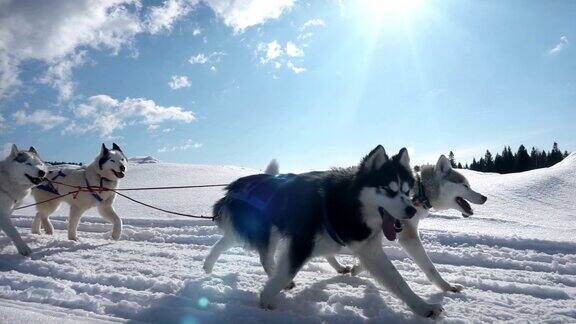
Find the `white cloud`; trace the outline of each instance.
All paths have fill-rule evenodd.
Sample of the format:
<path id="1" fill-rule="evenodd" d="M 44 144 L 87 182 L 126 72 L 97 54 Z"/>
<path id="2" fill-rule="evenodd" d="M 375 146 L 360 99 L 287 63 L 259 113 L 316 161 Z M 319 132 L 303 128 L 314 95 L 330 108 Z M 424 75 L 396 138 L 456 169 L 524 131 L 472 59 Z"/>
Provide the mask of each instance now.
<path id="1" fill-rule="evenodd" d="M 189 59 L 189 63 L 192 64 L 204 64 L 208 62 L 209 61 L 208 57 L 204 54 L 201 53 L 194 56 L 193 56 Z"/>
<path id="2" fill-rule="evenodd" d="M 291 57 L 300 57 L 304 56 L 304 51 L 297 46 L 292 42 L 288 41 L 286 45 L 286 54 Z"/>
<path id="3" fill-rule="evenodd" d="M 204 145 L 202 144 L 194 141 L 190 139 L 189 139 L 184 143 L 185 144 L 173 146 L 175 145 L 169 145 L 162 147 L 158 149 L 158 153 L 162 153 L 178 151 L 182 151 L 192 149 L 198 149 L 200 148 Z"/>
<path id="4" fill-rule="evenodd" d="M 117 130 L 132 125 L 144 125 L 151 129 L 155 129 L 160 124 L 167 121 L 178 121 L 189 123 L 196 119 L 194 113 L 175 106 L 166 107 L 158 105 L 152 100 L 141 98 L 127 98 L 121 101 L 106 95 L 99 95 L 88 98 L 86 103 L 81 104 L 72 109 L 77 119 L 64 130 L 65 133 L 96 133 L 105 138 L 110 137 Z"/>
<path id="5" fill-rule="evenodd" d="M 326 25 L 324 21 L 324 20 L 318 18 L 309 20 L 303 24 L 300 28 L 300 33 L 297 37 L 297 41 L 304 42 L 308 40 L 315 34 L 309 30 L 312 29 L 321 27 L 323 27 Z M 308 44 L 304 43 L 304 47 L 307 46 L 307 45 Z"/>
<path id="6" fill-rule="evenodd" d="M 317 18 L 315 19 L 313 19 L 309 20 L 302 25 L 301 30 L 304 30 L 308 28 L 317 27 L 323 27 L 326 25 L 324 21 L 324 20 Z"/>
<path id="7" fill-rule="evenodd" d="M 181 76 L 173 75 L 171 79 L 168 83 L 171 89 L 175 90 L 188 87 L 192 86 L 187 76 Z"/>
<path id="8" fill-rule="evenodd" d="M 86 0 L 64 1 L 5 0 L 0 2 L 0 12 L 5 13 L 0 16 L 0 63 L 0 100 L 14 93 L 21 84 L 19 77 L 21 63 L 28 60 L 39 60 L 52 66 L 71 59 L 79 47 L 87 47 L 95 49 L 109 49 L 115 54 L 124 46 L 132 42 L 134 35 L 142 31 L 137 14 L 138 1 L 134 0 L 119 0 L 97 1 Z M 55 77 L 47 76 L 47 83 L 58 87 L 63 86 L 66 82 L 54 81 L 58 72 L 47 71 Z M 62 66 L 54 69 L 64 71 L 66 67 Z M 65 89 L 63 96 L 67 95 Z"/>
<path id="9" fill-rule="evenodd" d="M 549 50 L 549 54 L 554 55 L 558 54 L 560 52 L 568 46 L 569 44 L 568 38 L 565 36 L 561 36 L 560 39 L 559 43 L 556 46 Z"/>
<path id="10" fill-rule="evenodd" d="M 204 0 L 203 2 L 215 12 L 217 16 L 223 20 L 224 24 L 233 28 L 235 32 L 242 32 L 247 28 L 264 23 L 270 19 L 276 19 L 292 7 L 294 0 Z M 163 5 L 151 8 L 148 13 L 145 20 L 145 24 L 150 33 L 154 34 L 164 30 L 170 31 L 174 23 L 179 19 L 190 13 L 195 5 L 201 1 L 195 0 L 165 0 Z M 194 36 L 200 35 L 201 30 L 197 28 L 192 32 Z"/>
<path id="11" fill-rule="evenodd" d="M 247 28 L 264 23 L 270 19 L 276 19 L 293 6 L 295 0 L 204 0 L 205 3 L 212 8 L 215 12 L 223 21 L 226 25 L 232 27 L 236 33 L 242 32 Z"/>
<path id="12" fill-rule="evenodd" d="M 150 8 L 144 22 L 147 29 L 151 34 L 156 34 L 165 31 L 171 31 L 174 23 L 179 19 L 187 15 L 199 1 L 195 0 L 165 0 L 162 6 L 155 6 Z"/>
<path id="13" fill-rule="evenodd" d="M 265 53 L 263 57 L 261 57 L 261 63 L 264 64 L 268 62 L 272 61 L 278 58 L 283 55 L 283 51 L 282 47 L 279 43 L 279 42 L 275 40 L 266 44 L 260 43 L 258 46 L 258 50 Z"/>
<path id="14" fill-rule="evenodd" d="M 288 60 L 287 67 L 291 69 L 294 73 L 299 74 L 304 72 L 308 70 L 307 69 L 303 67 L 298 67 L 293 64 L 293 62 L 289 61 Z"/>
<path id="15" fill-rule="evenodd" d="M 0 159 L 4 159 L 5 158 L 10 154 L 12 145 L 14 143 L 4 143 L 4 144 L 0 146 Z"/>
<path id="16" fill-rule="evenodd" d="M 3 116 L 1 114 L 0 117 L 0 132 L 2 132 L 5 128 L 6 127 L 5 124 L 5 120 Z"/>
<path id="17" fill-rule="evenodd" d="M 57 89 L 61 100 L 72 98 L 74 86 L 72 79 L 73 69 L 85 63 L 86 59 L 79 49 L 109 50 L 114 56 L 123 48 L 128 48 L 137 53 L 133 46 L 134 39 L 137 34 L 147 32 L 153 34 L 172 30 L 174 23 L 188 15 L 200 1 L 196 0 L 165 0 L 161 5 L 144 8 L 140 0 L 84 0 L 62 1 L 10 0 L 0 0 L 0 72 L 0 100 L 15 94 L 23 84 L 19 77 L 22 63 L 31 60 L 36 60 L 46 64 L 48 68 L 38 80 Z M 202 0 L 225 24 L 231 27 L 238 33 L 248 28 L 279 17 L 293 6 L 294 0 Z M 202 31 L 198 28 L 193 31 L 193 35 L 199 35 Z"/>
<path id="18" fill-rule="evenodd" d="M 12 118 L 17 125 L 35 125 L 40 127 L 44 130 L 48 130 L 53 128 L 65 122 L 67 118 L 48 110 L 41 109 L 31 112 L 33 113 L 28 114 L 23 110 L 19 110 L 12 114 Z"/>
<path id="19" fill-rule="evenodd" d="M 228 26 L 233 28 L 236 33 L 242 32 L 247 28 L 264 23 L 270 19 L 277 19 L 284 12 L 291 8 L 295 0 L 204 0 L 203 3 L 210 7 L 223 22 Z M 170 31 L 174 23 L 179 19 L 189 14 L 200 1 L 198 0 L 165 0 L 161 6 L 153 7 L 149 10 L 145 20 L 145 26 L 150 33 L 155 34 L 165 30 Z M 193 32 L 193 36 L 197 36 L 202 32 L 197 27 Z"/>
<path id="20" fill-rule="evenodd" d="M 68 100 L 72 97 L 75 84 L 72 80 L 72 69 L 85 63 L 86 51 L 80 51 L 76 53 L 73 53 L 67 57 L 61 60 L 56 60 L 55 63 L 48 67 L 47 71 L 40 77 L 39 82 L 51 86 L 57 90 L 59 94 L 59 99 L 63 101 Z"/>
<path id="21" fill-rule="evenodd" d="M 193 36 L 199 36 L 202 32 L 203 31 L 199 28 L 195 28 L 192 33 Z"/>
<path id="22" fill-rule="evenodd" d="M 207 55 L 203 53 L 199 53 L 199 54 L 193 56 L 188 60 L 190 64 L 205 64 L 209 63 L 212 64 L 220 62 L 221 58 L 226 55 L 224 52 L 217 51 L 219 52 L 213 52 Z"/>
<path id="23" fill-rule="evenodd" d="M 282 48 L 282 47 L 277 40 L 267 43 L 260 43 L 257 48 L 257 53 L 260 53 L 260 64 L 266 64 L 270 63 L 275 69 L 280 69 L 284 65 L 294 73 L 299 74 L 306 71 L 306 68 L 296 66 L 289 58 L 296 58 L 304 56 L 304 51 L 298 47 L 295 43 L 288 41 L 285 48 Z"/>

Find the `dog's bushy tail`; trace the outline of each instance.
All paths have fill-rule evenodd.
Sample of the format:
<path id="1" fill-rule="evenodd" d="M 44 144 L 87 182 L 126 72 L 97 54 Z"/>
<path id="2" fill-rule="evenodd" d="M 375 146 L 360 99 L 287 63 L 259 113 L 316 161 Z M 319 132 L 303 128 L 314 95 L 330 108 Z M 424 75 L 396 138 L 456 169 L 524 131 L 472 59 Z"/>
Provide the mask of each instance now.
<path id="1" fill-rule="evenodd" d="M 213 219 L 217 224 L 221 224 L 223 220 L 224 216 L 224 212 L 225 210 L 227 197 L 224 197 L 220 199 L 213 205 L 212 212 Z"/>
<path id="2" fill-rule="evenodd" d="M 274 160 L 271 160 L 266 168 L 264 173 L 268 175 L 272 175 L 274 176 L 279 174 L 279 165 L 276 159 L 272 159 Z"/>

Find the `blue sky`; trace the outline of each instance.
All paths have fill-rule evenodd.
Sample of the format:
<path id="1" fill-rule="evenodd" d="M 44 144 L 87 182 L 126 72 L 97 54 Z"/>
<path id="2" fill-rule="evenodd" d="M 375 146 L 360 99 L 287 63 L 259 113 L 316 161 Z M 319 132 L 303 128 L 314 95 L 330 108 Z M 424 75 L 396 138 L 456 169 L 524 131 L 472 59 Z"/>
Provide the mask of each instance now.
<path id="1" fill-rule="evenodd" d="M 0 144 L 5 149 L 9 143 L 36 146 L 46 160 L 91 161 L 102 142 L 118 142 L 130 156 L 151 155 L 163 161 L 202 164 L 228 164 L 262 168 L 274 156 L 285 169 L 311 169 L 354 164 L 375 145 L 381 144 L 392 154 L 405 145 L 416 163 L 434 162 L 440 154 L 453 150 L 458 160 L 467 161 L 488 149 L 499 151 L 505 145 L 525 145 L 548 149 L 557 140 L 563 150 L 576 151 L 576 46 L 576 1 L 425 1 L 363 0 L 351 1 L 243 0 L 185 0 L 157 1 L 113 0 L 94 3 L 88 0 L 43 2 L 14 0 L 0 3 L 0 40 Z"/>

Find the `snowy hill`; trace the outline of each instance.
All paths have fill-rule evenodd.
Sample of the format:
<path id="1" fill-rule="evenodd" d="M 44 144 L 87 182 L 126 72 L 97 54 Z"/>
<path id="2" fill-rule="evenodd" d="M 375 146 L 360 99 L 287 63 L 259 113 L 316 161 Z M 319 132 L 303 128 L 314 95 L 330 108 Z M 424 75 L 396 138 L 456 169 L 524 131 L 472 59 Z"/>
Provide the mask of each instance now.
<path id="1" fill-rule="evenodd" d="M 119 197 L 114 205 L 126 224 L 121 239 L 116 242 L 108 239 L 111 227 L 92 211 L 85 216 L 79 229 L 80 242 L 67 241 L 65 232 L 67 208 L 61 208 L 52 218 L 57 230 L 53 237 L 29 235 L 33 210 L 21 210 L 12 218 L 34 251 L 31 258 L 20 257 L 4 235 L 0 236 L 0 322 L 13 322 L 17 319 L 38 323 L 129 321 L 176 323 L 236 322 L 241 323 L 268 322 L 296 323 L 323 321 L 341 323 L 372 321 L 376 322 L 423 321 L 366 274 L 356 277 L 337 275 L 323 259 L 315 259 L 298 274 L 294 290 L 283 294 L 276 311 L 263 311 L 258 306 L 258 293 L 267 278 L 256 256 L 239 248 L 232 249 L 219 260 L 212 275 L 204 275 L 201 266 L 204 257 L 220 235 L 211 221 L 164 215 L 136 205 Z M 439 292 L 394 243 L 384 247 L 413 290 L 433 302 L 442 302 L 446 311 L 441 320 L 448 322 L 491 321 L 576 322 L 576 154 L 572 155 L 554 167 L 509 175 L 485 174 L 463 170 L 473 187 L 490 198 L 484 206 L 476 206 L 474 216 L 466 220 L 455 212 L 440 212 L 423 222 L 422 236 L 429 254 L 447 280 L 464 285 L 466 290 L 458 294 Z M 152 163 L 131 165 L 122 187 L 223 183 L 258 171 L 245 168 Z M 220 188 L 175 191 L 129 192 L 130 196 L 176 211 L 209 214 L 212 203 L 223 194 Z M 346 264 L 355 261 L 349 254 L 338 257 Z"/>
<path id="2" fill-rule="evenodd" d="M 159 160 L 151 156 L 147 156 L 143 157 L 134 157 L 128 158 L 128 162 L 132 164 L 142 164 L 155 163 L 159 163 Z"/>

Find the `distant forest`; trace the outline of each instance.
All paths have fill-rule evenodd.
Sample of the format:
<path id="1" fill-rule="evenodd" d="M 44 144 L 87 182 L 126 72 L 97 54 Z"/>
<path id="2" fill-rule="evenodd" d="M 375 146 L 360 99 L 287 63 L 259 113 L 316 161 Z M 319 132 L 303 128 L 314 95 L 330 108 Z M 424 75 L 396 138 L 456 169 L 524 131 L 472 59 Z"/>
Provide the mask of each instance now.
<path id="1" fill-rule="evenodd" d="M 46 161 L 45 163 L 55 166 L 58 165 L 62 165 L 66 164 L 71 165 L 76 165 L 81 166 L 84 164 L 80 162 L 72 162 L 54 161 Z"/>
<path id="2" fill-rule="evenodd" d="M 509 146 L 503 148 L 502 153 L 496 153 L 495 157 L 488 149 L 485 155 L 478 160 L 475 157 L 470 165 L 466 164 L 463 166 L 460 162 L 456 163 L 454 154 L 451 150 L 449 153 L 449 160 L 454 168 L 461 168 L 484 172 L 493 172 L 502 174 L 520 172 L 541 168 L 549 167 L 561 161 L 570 154 L 566 151 L 562 152 L 555 141 L 551 151 L 540 150 L 533 147 L 529 153 L 524 145 L 520 145 L 514 154 Z"/>

